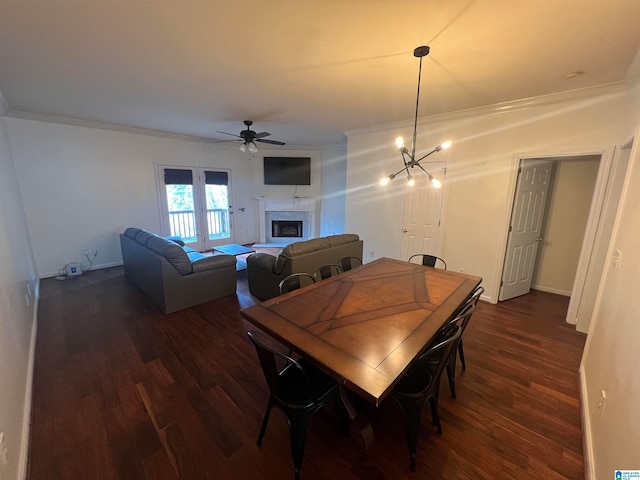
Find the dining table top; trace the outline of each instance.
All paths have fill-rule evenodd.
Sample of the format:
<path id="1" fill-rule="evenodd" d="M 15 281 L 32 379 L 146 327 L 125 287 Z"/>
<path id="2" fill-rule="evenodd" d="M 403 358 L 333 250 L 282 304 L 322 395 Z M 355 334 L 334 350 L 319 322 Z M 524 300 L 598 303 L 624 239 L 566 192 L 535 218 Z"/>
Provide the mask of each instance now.
<path id="1" fill-rule="evenodd" d="M 422 352 L 439 329 L 454 315 L 482 281 L 481 277 L 429 267 L 389 258 L 380 258 L 330 278 L 241 310 L 242 317 L 330 375 L 343 385 L 376 406 L 391 392 L 394 386 Z"/>

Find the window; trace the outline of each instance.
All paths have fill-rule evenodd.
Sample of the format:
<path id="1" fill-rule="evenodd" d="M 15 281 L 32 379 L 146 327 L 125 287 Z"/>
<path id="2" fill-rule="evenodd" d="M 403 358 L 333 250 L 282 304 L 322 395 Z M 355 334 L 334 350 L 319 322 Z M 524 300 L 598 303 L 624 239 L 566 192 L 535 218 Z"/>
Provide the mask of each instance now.
<path id="1" fill-rule="evenodd" d="M 163 213 L 163 234 L 181 237 L 187 244 L 198 251 L 204 251 L 224 243 L 233 243 L 233 239 L 230 206 L 230 176 L 228 171 L 189 167 L 178 168 L 158 166 L 158 175 L 162 186 L 160 195 Z"/>

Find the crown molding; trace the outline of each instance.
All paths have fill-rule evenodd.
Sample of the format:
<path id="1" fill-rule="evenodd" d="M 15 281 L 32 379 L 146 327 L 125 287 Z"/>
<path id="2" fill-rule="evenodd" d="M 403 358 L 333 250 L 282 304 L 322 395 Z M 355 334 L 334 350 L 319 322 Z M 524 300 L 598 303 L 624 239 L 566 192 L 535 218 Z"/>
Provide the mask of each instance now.
<path id="1" fill-rule="evenodd" d="M 440 122 L 462 120 L 475 117 L 494 115 L 510 112 L 527 110 L 533 108 L 563 103 L 612 94 L 617 94 L 628 91 L 629 87 L 622 81 L 612 83 L 540 96 L 521 99 L 484 106 L 427 116 L 419 117 L 421 122 L 429 124 Z M 398 129 L 413 128 L 414 119 L 401 121 L 349 130 L 344 132 L 347 137 Z"/>
<path id="2" fill-rule="evenodd" d="M 127 133 L 145 135 L 178 140 L 193 141 L 211 144 L 215 144 L 222 148 L 235 148 L 237 144 L 195 135 L 181 134 L 168 131 L 143 128 L 111 123 L 79 119 L 69 117 L 14 110 L 10 110 L 5 108 L 6 116 L 11 118 L 22 119 L 51 123 L 113 131 Z M 321 150 L 327 148 L 346 148 L 346 139 L 344 143 L 327 145 L 294 145 L 290 144 L 283 146 L 278 146 L 277 148 L 261 145 L 260 150 L 264 151 L 277 149 L 284 150 Z M 0 91 L 0 113 L 2 113 L 2 97 Z"/>
<path id="3" fill-rule="evenodd" d="M 640 82 L 640 47 L 636 52 L 636 53 L 625 75 L 624 80 L 625 86 L 626 84 L 628 88 L 632 89 L 637 86 Z"/>
<path id="4" fill-rule="evenodd" d="M 68 117 L 15 110 L 10 110 L 6 116 L 12 118 L 23 119 L 74 126 L 129 133 L 184 140 L 197 141 L 208 143 L 216 143 L 214 139 L 199 136 L 180 134 L 167 131 L 135 127 L 119 124 L 79 119 Z"/>

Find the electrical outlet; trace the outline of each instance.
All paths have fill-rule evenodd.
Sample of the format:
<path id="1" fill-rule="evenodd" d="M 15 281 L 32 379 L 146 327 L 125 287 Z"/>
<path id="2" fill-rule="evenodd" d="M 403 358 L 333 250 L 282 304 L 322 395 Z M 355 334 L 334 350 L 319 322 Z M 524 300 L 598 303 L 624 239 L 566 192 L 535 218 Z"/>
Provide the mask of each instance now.
<path id="1" fill-rule="evenodd" d="M 370 257 L 373 257 L 371 258 L 375 257 L 375 253 L 374 250 L 370 250 Z"/>
<path id="2" fill-rule="evenodd" d="M 606 392 L 605 390 L 601 390 L 601 394 L 598 405 L 598 409 L 600 413 L 600 415 L 603 415 L 604 410 L 607 398 Z"/>
<path id="3" fill-rule="evenodd" d="M 8 453 L 4 438 L 4 432 L 0 432 L 0 465 L 7 465 L 8 461 Z"/>

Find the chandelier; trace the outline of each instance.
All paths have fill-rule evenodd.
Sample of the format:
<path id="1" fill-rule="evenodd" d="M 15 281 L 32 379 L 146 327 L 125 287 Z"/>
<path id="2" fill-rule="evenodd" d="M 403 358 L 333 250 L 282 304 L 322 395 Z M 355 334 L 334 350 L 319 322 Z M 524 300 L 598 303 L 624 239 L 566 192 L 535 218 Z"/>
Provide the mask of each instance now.
<path id="1" fill-rule="evenodd" d="M 415 114 L 414 127 L 411 152 L 405 147 L 403 137 L 396 138 L 396 145 L 401 154 L 404 167 L 397 172 L 389 175 L 380 180 L 380 185 L 386 185 L 398 175 L 406 171 L 408 185 L 412 186 L 416 184 L 410 169 L 417 167 L 426 174 L 435 188 L 441 188 L 441 182 L 421 166 L 420 162 L 429 156 L 434 153 L 450 147 L 453 142 L 447 141 L 437 146 L 420 158 L 416 159 L 415 154 L 420 91 L 420 87 L 422 64 L 422 59 L 430 53 L 430 46 L 420 46 L 414 49 L 414 56 L 420 58 Z"/>

